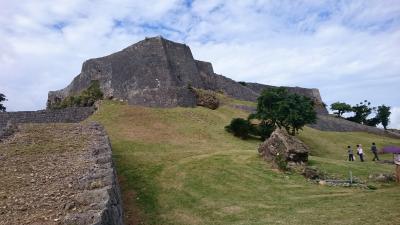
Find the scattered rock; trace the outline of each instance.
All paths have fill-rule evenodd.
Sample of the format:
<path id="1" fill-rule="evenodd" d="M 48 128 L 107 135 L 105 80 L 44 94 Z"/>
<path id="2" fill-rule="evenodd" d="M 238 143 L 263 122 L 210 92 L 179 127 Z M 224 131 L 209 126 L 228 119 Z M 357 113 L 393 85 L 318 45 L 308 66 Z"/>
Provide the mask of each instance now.
<path id="1" fill-rule="evenodd" d="M 388 174 L 381 173 L 377 174 L 373 174 L 369 175 L 369 179 L 377 182 L 390 182 L 395 181 L 395 175 L 393 174 Z"/>
<path id="2" fill-rule="evenodd" d="M 5 142 L 0 142 L 1 158 L 0 201 L 0 224 L 40 224 L 33 222 L 42 217 L 42 224 L 102 224 L 117 225 L 122 224 L 123 213 L 120 194 L 115 172 L 113 168 L 110 144 L 107 136 L 101 125 L 94 123 L 86 124 L 23 124 L 19 125 L 20 132 Z M 30 151 L 31 145 L 35 145 L 34 155 Z M 56 146 L 51 149 L 46 146 Z"/>
<path id="3" fill-rule="evenodd" d="M 304 169 L 302 173 L 303 176 L 309 179 L 315 180 L 316 179 L 322 179 L 324 178 L 324 174 L 321 172 L 315 167 L 306 166 L 305 168 L 304 166 Z"/>

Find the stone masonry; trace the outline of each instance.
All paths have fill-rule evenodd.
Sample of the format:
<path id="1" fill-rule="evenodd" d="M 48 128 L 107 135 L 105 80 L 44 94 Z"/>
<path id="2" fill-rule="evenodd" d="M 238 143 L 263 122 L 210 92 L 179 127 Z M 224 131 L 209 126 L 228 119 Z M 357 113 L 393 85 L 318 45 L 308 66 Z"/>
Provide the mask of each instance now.
<path id="1" fill-rule="evenodd" d="M 242 85 L 231 79 L 215 73 L 211 63 L 194 59 L 191 50 L 187 45 L 173 42 L 160 37 L 147 38 L 120 51 L 104 57 L 86 60 L 83 64 L 81 72 L 66 88 L 56 91 L 50 91 L 48 97 L 48 107 L 68 96 L 77 94 L 87 88 L 92 80 L 98 80 L 101 88 L 106 98 L 112 98 L 126 101 L 130 104 L 157 107 L 174 107 L 178 106 L 189 107 L 195 107 L 197 99 L 195 95 L 188 87 L 222 92 L 234 98 L 250 101 L 255 101 L 263 89 L 273 87 L 265 85 L 253 83 Z M 308 96 L 316 101 L 317 111 L 322 114 L 327 114 L 326 108 L 322 107 L 322 101 L 318 89 L 310 89 L 295 87 L 286 87 L 292 92 Z"/>
<path id="2" fill-rule="evenodd" d="M 337 118 L 336 116 L 330 115 L 318 115 L 316 123 L 307 125 L 307 126 L 323 131 L 347 132 L 366 132 L 379 135 L 383 135 L 395 138 L 400 138 L 400 134 L 394 132 L 388 131 L 375 127 L 368 126 L 350 121 L 346 120 L 342 118 Z"/>
<path id="3" fill-rule="evenodd" d="M 95 109 L 92 107 L 71 107 L 73 108 L 68 108 L 56 110 L 48 110 L 30 111 L 8 112 L 0 112 L 0 133 L 2 133 L 6 126 L 9 121 L 16 124 L 21 123 L 72 123 L 79 122 L 84 120 L 94 113 Z"/>
<path id="4" fill-rule="evenodd" d="M 112 153 L 109 139 L 103 127 L 97 123 L 91 122 L 83 123 L 30 123 L 18 125 L 18 131 L 0 143 L 0 208 L 0 225 L 22 224 L 47 225 L 123 225 L 123 218 L 122 199 L 114 165 L 112 159 Z"/>

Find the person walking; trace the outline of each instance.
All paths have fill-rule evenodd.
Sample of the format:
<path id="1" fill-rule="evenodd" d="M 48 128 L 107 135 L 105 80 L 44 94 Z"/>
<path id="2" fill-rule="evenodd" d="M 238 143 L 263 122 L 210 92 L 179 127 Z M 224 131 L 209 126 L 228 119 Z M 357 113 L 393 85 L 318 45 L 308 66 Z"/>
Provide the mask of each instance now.
<path id="1" fill-rule="evenodd" d="M 354 157 L 352 148 L 351 147 L 351 146 L 346 147 L 348 148 L 348 157 L 349 161 L 354 161 Z"/>
<path id="2" fill-rule="evenodd" d="M 362 145 L 360 144 L 358 145 L 357 146 L 357 154 L 359 155 L 361 163 L 362 162 L 364 162 L 363 152 Z"/>
<path id="3" fill-rule="evenodd" d="M 374 160 L 380 161 L 378 156 L 377 151 L 378 151 L 376 146 L 375 143 L 372 143 L 371 150 L 374 155 L 374 157 L 372 161 L 376 161 Z"/>

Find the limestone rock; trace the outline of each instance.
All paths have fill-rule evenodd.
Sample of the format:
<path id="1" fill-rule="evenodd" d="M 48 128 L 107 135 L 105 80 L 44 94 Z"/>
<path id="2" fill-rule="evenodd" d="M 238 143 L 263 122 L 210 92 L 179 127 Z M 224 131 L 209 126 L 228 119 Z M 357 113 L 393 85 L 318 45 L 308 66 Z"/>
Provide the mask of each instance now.
<path id="1" fill-rule="evenodd" d="M 277 161 L 282 159 L 289 164 L 305 164 L 308 160 L 308 156 L 309 150 L 307 146 L 302 142 L 294 136 L 289 135 L 285 130 L 281 129 L 276 129 L 267 140 L 263 142 L 260 146 L 258 150 L 260 154 L 265 160 L 269 161 L 273 161 L 277 164 Z"/>
<path id="2" fill-rule="evenodd" d="M 208 90 L 193 89 L 193 90 L 195 93 L 197 100 L 197 105 L 200 106 L 201 106 L 214 110 L 218 108 L 220 103 L 218 98 L 217 97 L 215 92 Z"/>

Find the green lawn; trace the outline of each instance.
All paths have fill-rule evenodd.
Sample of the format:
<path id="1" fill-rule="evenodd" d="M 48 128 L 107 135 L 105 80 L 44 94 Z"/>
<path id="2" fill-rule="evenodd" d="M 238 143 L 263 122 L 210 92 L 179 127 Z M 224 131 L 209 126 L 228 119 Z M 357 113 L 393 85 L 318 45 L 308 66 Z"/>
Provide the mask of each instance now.
<path id="1" fill-rule="evenodd" d="M 250 104 L 237 101 L 231 102 L 224 98 L 225 105 L 216 110 L 211 110 L 200 107 L 188 108 L 159 109 L 125 105 L 110 101 L 104 102 L 98 111 L 91 119 L 99 121 L 105 126 L 110 137 L 122 191 L 127 224 L 143 223 L 148 224 L 395 224 L 400 215 L 400 211 L 394 209 L 400 198 L 400 187 L 394 184 L 379 185 L 377 190 L 320 186 L 307 181 L 302 176 L 295 174 L 285 174 L 275 170 L 267 163 L 257 156 L 257 148 L 260 142 L 256 140 L 243 141 L 225 132 L 224 127 L 234 117 L 246 117 L 247 113 L 230 107 L 229 104 Z M 346 162 L 346 145 L 361 143 L 366 147 L 374 140 L 380 147 L 384 144 L 400 144 L 400 140 L 378 137 L 371 134 L 322 132 L 307 128 L 299 136 L 312 148 L 311 164 L 318 166 L 322 170 L 340 177 L 346 177 L 350 169 L 359 178 L 366 179 L 369 173 L 378 172 L 392 172 L 393 166 L 372 163 Z M 372 156 L 366 155 L 369 162 Z"/>

